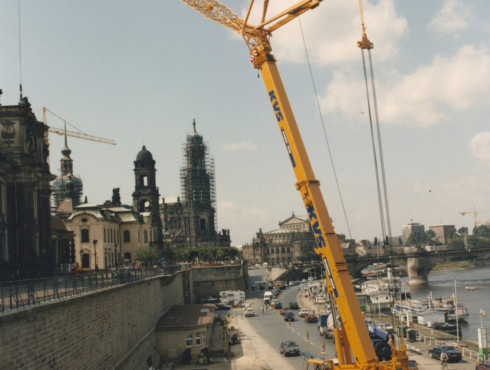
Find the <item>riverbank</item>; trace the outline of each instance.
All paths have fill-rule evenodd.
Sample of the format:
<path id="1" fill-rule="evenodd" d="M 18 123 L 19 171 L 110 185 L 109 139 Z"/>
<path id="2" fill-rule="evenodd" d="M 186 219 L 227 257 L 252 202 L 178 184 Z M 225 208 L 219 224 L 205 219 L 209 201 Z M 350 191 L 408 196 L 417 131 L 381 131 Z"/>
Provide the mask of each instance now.
<path id="1" fill-rule="evenodd" d="M 438 264 L 431 271 L 440 271 L 455 270 L 468 269 L 475 268 L 483 266 L 490 266 L 490 259 L 482 258 L 477 259 L 468 260 L 454 261 L 449 261 Z"/>

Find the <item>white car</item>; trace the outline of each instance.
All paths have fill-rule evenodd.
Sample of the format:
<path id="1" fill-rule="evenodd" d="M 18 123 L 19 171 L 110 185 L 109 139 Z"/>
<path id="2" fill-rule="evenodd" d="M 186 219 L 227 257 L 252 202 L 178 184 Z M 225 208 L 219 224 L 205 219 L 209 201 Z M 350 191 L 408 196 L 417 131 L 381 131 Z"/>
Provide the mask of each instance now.
<path id="1" fill-rule="evenodd" d="M 298 315 L 301 317 L 302 317 L 306 316 L 309 312 L 309 310 L 304 308 L 303 308 L 299 311 Z"/>
<path id="2" fill-rule="evenodd" d="M 255 313 L 253 309 L 249 307 L 250 308 L 246 308 L 244 314 L 245 317 L 251 317 L 255 316 Z"/>

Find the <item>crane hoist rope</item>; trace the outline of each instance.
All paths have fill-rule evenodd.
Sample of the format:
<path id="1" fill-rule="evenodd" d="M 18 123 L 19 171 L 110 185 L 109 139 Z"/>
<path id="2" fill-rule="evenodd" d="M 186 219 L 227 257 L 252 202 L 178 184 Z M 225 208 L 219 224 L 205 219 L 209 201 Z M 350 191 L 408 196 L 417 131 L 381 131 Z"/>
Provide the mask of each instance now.
<path id="1" fill-rule="evenodd" d="M 373 49 L 373 43 L 368 38 L 366 34 L 366 30 L 363 13 L 362 0 L 359 0 L 359 4 L 362 32 L 361 40 L 357 44 L 361 51 L 365 84 L 366 88 L 366 94 L 369 118 L 371 138 L 374 161 L 378 198 L 381 225 L 383 240 L 384 243 L 387 235 L 390 239 L 392 236 L 388 197 L 383 153 L 377 101 L 375 86 L 373 66 L 371 54 L 371 49 Z M 369 85 L 367 76 L 364 50 L 368 51 L 370 75 L 371 79 L 371 88 L 373 100 L 373 105 L 376 122 L 376 132 L 378 148 L 380 160 L 379 166 L 378 165 L 375 140 L 373 127 L 369 89 Z M 379 177 L 378 166 L 380 167 L 383 185 L 383 197 L 381 194 L 381 187 Z M 385 209 L 383 210 L 383 200 Z"/>

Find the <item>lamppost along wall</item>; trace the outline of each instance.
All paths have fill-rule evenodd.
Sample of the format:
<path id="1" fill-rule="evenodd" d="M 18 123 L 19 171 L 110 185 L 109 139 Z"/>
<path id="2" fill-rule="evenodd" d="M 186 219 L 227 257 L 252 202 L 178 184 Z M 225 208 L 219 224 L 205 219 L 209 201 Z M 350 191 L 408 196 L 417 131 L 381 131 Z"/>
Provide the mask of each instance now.
<path id="1" fill-rule="evenodd" d="M 94 270 L 97 271 L 97 257 L 96 248 L 97 240 L 93 240 L 94 252 Z"/>

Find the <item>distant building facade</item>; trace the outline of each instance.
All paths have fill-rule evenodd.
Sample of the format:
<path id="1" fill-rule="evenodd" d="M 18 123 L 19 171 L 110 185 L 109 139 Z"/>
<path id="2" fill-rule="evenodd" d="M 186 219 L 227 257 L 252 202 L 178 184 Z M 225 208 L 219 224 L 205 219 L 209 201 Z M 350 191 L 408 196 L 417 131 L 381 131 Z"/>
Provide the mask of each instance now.
<path id="1" fill-rule="evenodd" d="M 55 257 L 51 237 L 50 197 L 51 193 L 50 182 L 52 178 L 47 159 L 49 155 L 48 143 L 45 139 L 45 134 L 48 129 L 46 125 L 36 119 L 27 98 L 22 98 L 18 105 L 10 106 L 0 105 L 0 270 L 0 276 L 1 280 L 35 277 L 50 275 L 55 269 Z"/>
<path id="2" fill-rule="evenodd" d="M 429 230 L 430 230 L 434 231 L 436 240 L 440 243 L 442 244 L 446 244 L 449 238 L 455 234 L 456 233 L 456 229 L 454 225 L 441 225 L 443 224 L 439 225 L 429 226 Z"/>
<path id="3" fill-rule="evenodd" d="M 315 245 L 315 240 L 308 219 L 293 215 L 284 221 L 279 222 L 279 229 L 264 233 L 260 230 L 253 239 L 251 244 L 244 245 L 242 248 L 243 258 L 247 260 L 251 264 L 267 262 L 271 266 L 286 266 L 297 261 L 306 245 Z"/>
<path id="4" fill-rule="evenodd" d="M 425 226 L 422 224 L 412 222 L 409 223 L 402 226 L 402 235 L 401 237 L 404 245 L 406 245 L 408 239 L 413 232 L 416 232 L 425 233 Z"/>

